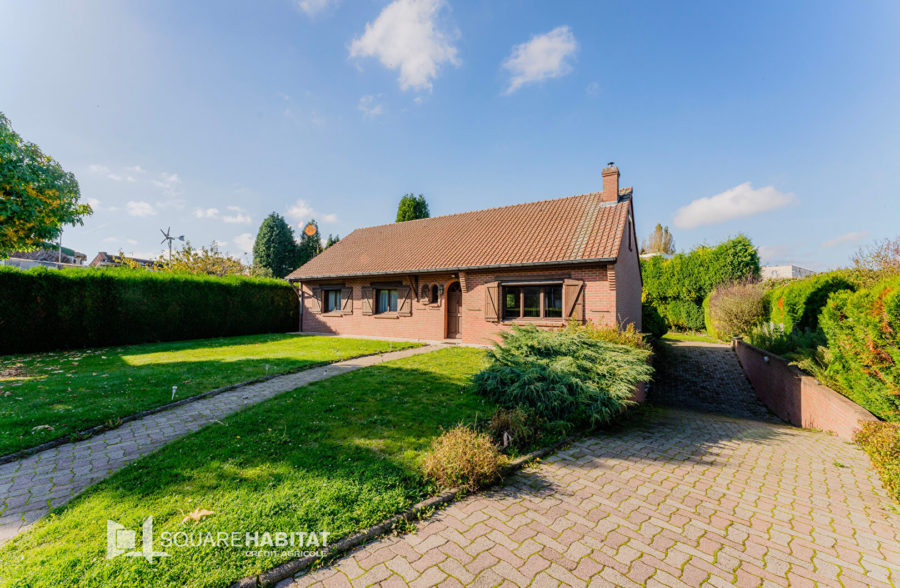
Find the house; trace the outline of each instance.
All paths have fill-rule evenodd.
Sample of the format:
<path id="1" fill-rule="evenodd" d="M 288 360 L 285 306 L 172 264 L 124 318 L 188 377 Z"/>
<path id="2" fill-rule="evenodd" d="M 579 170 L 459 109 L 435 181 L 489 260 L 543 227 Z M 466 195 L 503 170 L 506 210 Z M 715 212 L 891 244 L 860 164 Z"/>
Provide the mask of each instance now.
<path id="1" fill-rule="evenodd" d="M 39 248 L 29 251 L 18 251 L 11 253 L 7 259 L 0 260 L 0 264 L 18 267 L 22 269 L 29 269 L 33 267 L 40 266 L 56 269 L 81 266 L 87 258 L 85 254 L 66 247 L 51 243 L 42 243 Z"/>
<path id="2" fill-rule="evenodd" d="M 433 340 L 451 339 L 466 343 L 484 344 L 496 340 L 500 332 L 516 324 L 532 324 L 542 327 L 560 327 L 571 319 L 612 326 L 630 324 L 641 327 L 641 277 L 634 223 L 631 188 L 619 189 L 619 170 L 612 165 L 602 171 L 603 192 L 358 229 L 287 276 L 298 291 L 301 307 L 300 330 L 304 332 Z"/>
<path id="3" fill-rule="evenodd" d="M 765 280 L 774 279 L 787 279 L 808 277 L 816 272 L 794 265 L 782 265 L 778 266 L 762 266 L 760 269 L 760 277 Z"/>
<path id="4" fill-rule="evenodd" d="M 105 267 L 125 265 L 125 260 L 146 268 L 152 269 L 155 263 L 154 261 L 145 259 L 130 257 L 122 255 L 112 255 L 101 251 L 94 258 L 88 266 L 95 267 Z"/>

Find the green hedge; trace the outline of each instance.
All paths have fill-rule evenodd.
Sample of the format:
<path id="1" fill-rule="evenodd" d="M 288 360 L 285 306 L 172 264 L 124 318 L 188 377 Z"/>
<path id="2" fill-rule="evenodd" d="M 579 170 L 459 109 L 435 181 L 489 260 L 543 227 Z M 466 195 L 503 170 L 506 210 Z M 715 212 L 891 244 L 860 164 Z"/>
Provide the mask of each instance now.
<path id="1" fill-rule="evenodd" d="M 782 325 L 784 333 L 791 333 L 795 328 L 815 330 L 818 326 L 819 317 L 831 294 L 843 290 L 855 290 L 854 285 L 840 272 L 830 272 L 790 281 L 771 290 L 767 296 L 769 307 L 769 320 L 777 325 Z"/>
<path id="2" fill-rule="evenodd" d="M 826 375 L 851 399 L 884 420 L 900 421 L 900 278 L 892 278 L 855 293 L 846 289 L 831 296 L 820 318 L 820 325 L 827 338 L 828 360 Z"/>
<path id="3" fill-rule="evenodd" d="M 26 271 L 0 265 L 0 354 L 215 337 L 260 333 L 295 331 L 298 324 L 298 305 L 296 295 L 290 286 L 284 281 L 239 277 L 222 278 L 119 268 L 50 270 L 41 267 Z"/>
<path id="4" fill-rule="evenodd" d="M 701 246 L 686 254 L 680 252 L 669 259 L 659 256 L 654 256 L 641 261 L 642 276 L 644 285 L 643 298 L 646 305 L 653 306 L 667 322 L 669 326 L 677 329 L 702 330 L 704 325 L 702 302 L 711 290 L 718 285 L 759 275 L 759 259 L 756 249 L 748 237 L 741 235 L 711 247 Z"/>

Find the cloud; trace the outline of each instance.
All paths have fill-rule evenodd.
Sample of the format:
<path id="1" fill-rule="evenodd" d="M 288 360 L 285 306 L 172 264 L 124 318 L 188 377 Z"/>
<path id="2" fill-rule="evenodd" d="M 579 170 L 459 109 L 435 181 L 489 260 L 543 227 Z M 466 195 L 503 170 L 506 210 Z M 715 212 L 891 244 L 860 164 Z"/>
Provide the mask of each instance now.
<path id="1" fill-rule="evenodd" d="M 868 233 L 864 231 L 857 232 L 850 232 L 845 234 L 823 242 L 821 244 L 822 247 L 827 248 L 833 247 L 842 244 L 856 242 L 860 241 L 868 237 Z"/>
<path id="2" fill-rule="evenodd" d="M 321 221 L 327 223 L 334 223 L 338 222 L 338 216 L 334 213 L 318 213 L 309 203 L 302 199 L 298 199 L 294 204 L 287 209 L 286 216 L 296 223 L 305 223 L 313 219 L 318 216 Z"/>
<path id="3" fill-rule="evenodd" d="M 158 179 L 152 181 L 153 185 L 159 187 L 168 196 L 175 196 L 180 194 L 180 189 L 181 181 L 177 173 L 171 173 L 163 172 L 159 174 Z"/>
<path id="4" fill-rule="evenodd" d="M 127 201 L 126 208 L 127 212 L 130 216 L 141 217 L 153 216 L 156 215 L 156 211 L 152 205 L 145 201 Z"/>
<path id="5" fill-rule="evenodd" d="M 383 9 L 375 21 L 366 24 L 365 32 L 350 43 L 350 57 L 377 57 L 386 68 L 399 71 L 399 81 L 402 89 L 430 90 L 440 67 L 448 63 L 455 66 L 460 64 L 457 48 L 452 44 L 458 34 L 442 31 L 437 24 L 438 13 L 445 5 L 444 0 L 396 0 Z"/>
<path id="6" fill-rule="evenodd" d="M 218 218 L 219 210 L 215 208 L 208 208 L 206 209 L 196 209 L 194 214 L 198 218 Z"/>
<path id="7" fill-rule="evenodd" d="M 754 190 L 749 181 L 714 196 L 696 199 L 676 212 L 674 220 L 674 225 L 679 228 L 690 229 L 701 226 L 721 223 L 732 219 L 752 216 L 756 214 L 785 207 L 792 203 L 795 199 L 794 193 L 781 193 L 771 185 Z"/>
<path id="8" fill-rule="evenodd" d="M 248 224 L 252 222 L 252 218 L 248 215 L 247 215 L 243 209 L 237 206 L 227 206 L 227 209 L 233 213 L 232 215 L 227 215 L 223 217 L 223 222 L 231 224 Z"/>
<path id="9" fill-rule="evenodd" d="M 129 245 L 135 245 L 139 242 L 134 239 L 124 239 L 116 237 L 107 237 L 102 240 L 105 243 L 115 244 L 116 243 L 125 243 Z"/>
<path id="10" fill-rule="evenodd" d="M 384 113 L 383 104 L 376 103 L 376 97 L 372 95 L 366 95 L 361 97 L 357 108 L 367 117 L 374 118 Z"/>
<path id="11" fill-rule="evenodd" d="M 503 66 L 511 75 L 510 84 L 506 91 L 507 94 L 513 93 L 525 84 L 539 82 L 547 79 L 560 77 L 569 73 L 573 69 L 568 60 L 573 56 L 577 48 L 576 41 L 568 26 L 560 26 L 545 34 L 533 36 L 529 41 L 515 46 Z"/>
<path id="12" fill-rule="evenodd" d="M 255 237 L 250 233 L 242 233 L 234 238 L 232 241 L 238 248 L 241 253 L 248 253 L 252 255 L 253 248 L 255 241 Z"/>
<path id="13" fill-rule="evenodd" d="M 338 4 L 337 0 L 296 0 L 296 4 L 307 16 L 312 17 L 317 16 L 332 6 Z"/>

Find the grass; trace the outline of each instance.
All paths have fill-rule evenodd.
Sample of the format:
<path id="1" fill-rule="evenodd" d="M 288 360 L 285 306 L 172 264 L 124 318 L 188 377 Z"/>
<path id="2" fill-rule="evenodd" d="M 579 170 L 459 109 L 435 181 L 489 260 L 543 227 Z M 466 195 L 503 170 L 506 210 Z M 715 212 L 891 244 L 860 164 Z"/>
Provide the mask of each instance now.
<path id="1" fill-rule="evenodd" d="M 191 586 L 223 586 L 242 576 L 258 573 L 290 558 L 282 556 L 248 557 L 245 547 L 163 546 L 159 539 L 164 532 L 282 532 L 330 532 L 329 543 L 370 526 L 408 507 L 436 490 L 419 474 L 419 465 L 435 436 L 459 422 L 470 424 L 491 414 L 494 407 L 473 392 L 469 378 L 485 366 L 484 351 L 468 348 L 451 348 L 389 362 L 315 383 L 268 400 L 181 439 L 132 464 L 93 487 L 0 548 L 0 585 L 45 586 L 168 585 Z M 107 518 L 137 531 L 137 546 L 140 550 L 141 522 L 152 514 L 156 541 L 153 549 L 171 554 L 151 564 L 141 558 L 121 557 L 105 560 Z M 198 523 L 181 520 L 197 507 L 215 512 Z"/>
<path id="2" fill-rule="evenodd" d="M 297 370 L 350 357 L 410 347 L 418 344 L 283 334 L 249 336 L 148 344 L 97 349 L 0 357 L 0 456 L 100 425 L 113 425 L 123 417 L 166 404 L 172 400 L 172 387 L 177 385 L 176 400 L 262 376 Z"/>
<path id="3" fill-rule="evenodd" d="M 689 341 L 696 342 L 717 343 L 721 344 L 724 343 L 705 333 L 700 332 L 696 333 L 680 332 L 669 331 L 661 337 L 663 338 L 661 339 L 675 341 Z"/>

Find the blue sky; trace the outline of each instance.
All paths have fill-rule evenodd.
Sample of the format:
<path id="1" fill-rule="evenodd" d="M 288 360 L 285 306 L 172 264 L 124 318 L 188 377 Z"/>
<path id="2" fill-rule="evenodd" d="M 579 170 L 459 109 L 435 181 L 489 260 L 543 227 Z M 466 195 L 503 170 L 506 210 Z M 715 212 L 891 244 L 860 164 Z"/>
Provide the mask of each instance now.
<path id="1" fill-rule="evenodd" d="M 609 160 L 620 166 L 622 185 L 634 185 L 637 231 L 644 237 L 657 222 L 670 225 L 680 250 L 745 232 L 760 247 L 765 263 L 795 263 L 818 270 L 848 263 L 851 252 L 875 239 L 897 236 L 900 217 L 900 4 L 893 2 L 560 2 L 425 0 L 267 0 L 263 2 L 65 2 L 1 0 L 0 107 L 20 134 L 39 145 L 77 175 L 84 196 L 97 210 L 81 227 L 66 229 L 63 243 L 91 255 L 101 250 L 156 256 L 161 251 L 159 229 L 169 225 L 197 246 L 215 241 L 237 257 L 249 251 L 260 222 L 272 210 L 286 215 L 294 226 L 315 216 L 323 233 L 346 234 L 358 227 L 391 222 L 402 193 L 425 193 L 433 216 L 600 190 L 602 169 Z"/>

